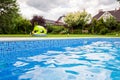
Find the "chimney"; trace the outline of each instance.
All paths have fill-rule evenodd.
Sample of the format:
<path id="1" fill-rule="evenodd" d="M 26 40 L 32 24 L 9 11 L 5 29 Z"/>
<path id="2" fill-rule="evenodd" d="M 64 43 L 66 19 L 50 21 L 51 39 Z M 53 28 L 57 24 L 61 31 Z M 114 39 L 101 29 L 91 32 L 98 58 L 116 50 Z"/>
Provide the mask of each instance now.
<path id="1" fill-rule="evenodd" d="M 99 13 L 104 11 L 103 10 L 103 9 L 99 9 Z"/>
<path id="2" fill-rule="evenodd" d="M 117 8 L 115 8 L 114 12 L 118 11 L 117 10 Z"/>

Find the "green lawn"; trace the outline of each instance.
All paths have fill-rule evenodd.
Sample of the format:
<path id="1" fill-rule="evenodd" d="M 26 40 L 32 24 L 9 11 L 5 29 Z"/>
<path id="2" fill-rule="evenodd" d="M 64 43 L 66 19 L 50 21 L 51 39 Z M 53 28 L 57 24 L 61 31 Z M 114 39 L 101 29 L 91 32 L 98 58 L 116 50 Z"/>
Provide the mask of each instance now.
<path id="1" fill-rule="evenodd" d="M 70 35 L 66 34 L 46 34 L 48 35 L 44 37 L 50 38 L 48 37 L 120 37 L 120 35 L 116 36 L 117 35 L 98 35 L 84 34 L 68 34 Z M 33 36 L 26 34 L 1 34 L 0 37 L 33 37 Z"/>

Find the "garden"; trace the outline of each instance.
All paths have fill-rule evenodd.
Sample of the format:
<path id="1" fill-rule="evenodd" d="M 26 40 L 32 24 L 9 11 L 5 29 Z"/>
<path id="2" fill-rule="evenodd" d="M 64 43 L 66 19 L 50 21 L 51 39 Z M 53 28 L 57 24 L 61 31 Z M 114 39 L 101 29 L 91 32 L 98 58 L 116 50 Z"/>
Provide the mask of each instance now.
<path id="1" fill-rule="evenodd" d="M 120 22 L 116 21 L 117 20 L 113 17 L 112 16 L 106 19 L 101 18 L 100 20 L 99 20 L 92 18 L 91 14 L 88 14 L 85 10 L 81 11 L 67 13 L 63 19 L 64 21 L 64 25 L 53 24 L 47 23 L 45 18 L 41 15 L 34 15 L 32 19 L 30 20 L 27 19 L 22 16 L 19 12 L 19 8 L 17 4 L 16 5 L 16 0 L 3 0 L 1 1 L 0 10 L 0 36 L 7 36 L 5 35 L 12 36 L 25 35 L 30 36 L 30 35 L 35 25 L 39 25 L 44 26 L 47 30 L 47 34 L 51 36 L 51 35 L 55 36 L 56 35 L 64 36 L 73 35 L 77 36 L 88 35 L 107 35 L 119 36 L 120 34 Z"/>

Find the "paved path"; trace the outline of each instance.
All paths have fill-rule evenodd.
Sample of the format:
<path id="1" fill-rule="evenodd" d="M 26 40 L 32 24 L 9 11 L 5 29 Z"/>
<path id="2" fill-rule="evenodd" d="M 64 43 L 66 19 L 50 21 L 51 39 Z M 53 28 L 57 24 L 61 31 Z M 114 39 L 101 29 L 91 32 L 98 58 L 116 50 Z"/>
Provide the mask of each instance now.
<path id="1" fill-rule="evenodd" d="M 53 39 L 74 39 L 87 38 L 98 38 L 96 37 L 62 37 L 50 38 L 46 37 L 48 38 L 44 37 L 46 38 L 40 37 L 0 37 L 0 41 L 18 41 L 31 40 L 40 40 Z M 100 38 L 120 38 L 120 37 L 97 37 Z"/>
<path id="2" fill-rule="evenodd" d="M 39 40 L 52 39 L 77 39 L 81 37 L 63 37 L 51 38 L 45 38 L 41 37 L 43 38 L 39 37 L 0 37 L 0 41 L 16 41 L 29 40 Z"/>
<path id="3" fill-rule="evenodd" d="M 22 37 L 0 37 L 0 41 L 15 41 L 28 40 L 40 40 L 45 38 L 34 38 Z"/>

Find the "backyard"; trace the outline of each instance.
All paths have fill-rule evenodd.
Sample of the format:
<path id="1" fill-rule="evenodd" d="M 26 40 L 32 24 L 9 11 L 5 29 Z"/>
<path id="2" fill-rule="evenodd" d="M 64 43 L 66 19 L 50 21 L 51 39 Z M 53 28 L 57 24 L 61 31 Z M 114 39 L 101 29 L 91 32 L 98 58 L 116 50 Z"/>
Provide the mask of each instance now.
<path id="1" fill-rule="evenodd" d="M 41 38 L 50 38 L 54 37 L 52 38 L 57 37 L 120 37 L 120 34 L 110 34 L 104 35 L 100 35 L 86 34 L 48 34 L 45 36 Z M 36 37 L 28 34 L 1 34 L 0 37 L 31 37 L 29 38 Z M 38 37 L 36 38 L 40 38 L 42 37 Z"/>

